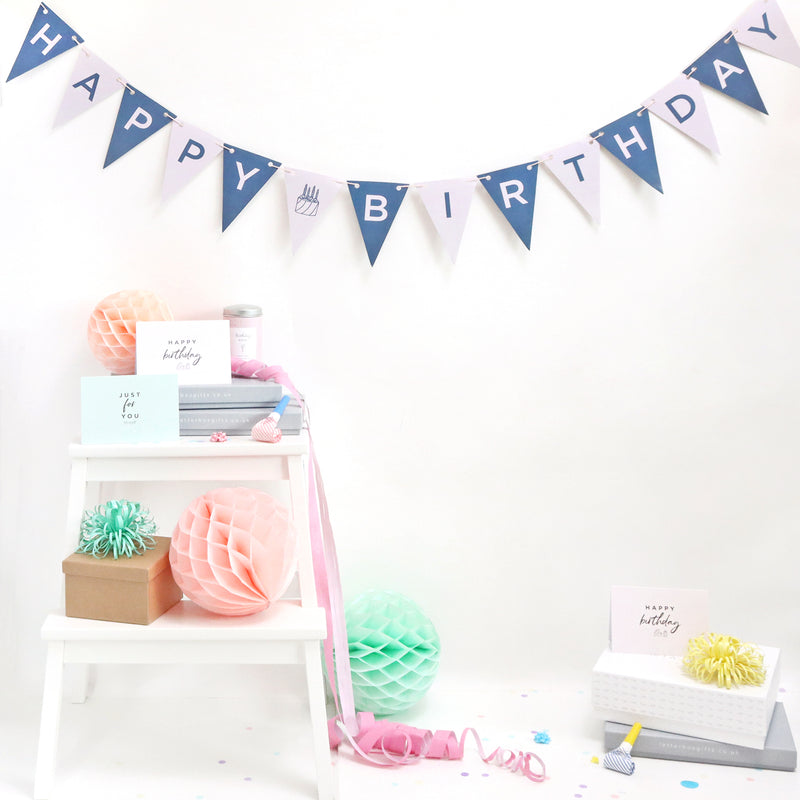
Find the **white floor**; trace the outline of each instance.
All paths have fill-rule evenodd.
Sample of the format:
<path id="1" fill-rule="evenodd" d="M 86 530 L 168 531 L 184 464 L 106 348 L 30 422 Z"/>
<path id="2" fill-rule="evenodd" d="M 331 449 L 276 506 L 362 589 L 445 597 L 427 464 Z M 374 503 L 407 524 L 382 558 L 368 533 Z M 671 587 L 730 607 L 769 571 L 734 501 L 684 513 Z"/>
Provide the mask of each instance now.
<path id="1" fill-rule="evenodd" d="M 340 800 L 427 798 L 557 798 L 567 800 L 656 800 L 660 798 L 786 800 L 800 797 L 800 774 L 643 759 L 638 759 L 635 775 L 625 776 L 605 769 L 591 760 L 602 757 L 601 724 L 590 715 L 588 680 L 544 679 L 504 686 L 446 680 L 441 675 L 424 701 L 405 715 L 402 720 L 424 728 L 476 728 L 488 749 L 500 746 L 535 751 L 547 765 L 547 780 L 538 784 L 483 762 L 469 740 L 462 761 L 428 761 L 386 770 L 359 762 L 345 748 L 335 759 Z M 182 698 L 152 696 L 133 700 L 100 690 L 84 705 L 64 705 L 55 800 L 236 800 L 246 798 L 278 800 L 315 797 L 313 765 L 308 756 L 304 705 L 291 690 L 294 676 L 289 675 L 278 686 L 262 685 L 252 697 Z M 38 722 L 38 700 L 16 700 L 5 706 L 0 717 L 0 800 L 31 798 Z M 794 731 L 800 731 L 800 676 L 784 676 L 780 691 Z M 549 744 L 533 744 L 536 731 L 546 731 L 552 739 Z"/>

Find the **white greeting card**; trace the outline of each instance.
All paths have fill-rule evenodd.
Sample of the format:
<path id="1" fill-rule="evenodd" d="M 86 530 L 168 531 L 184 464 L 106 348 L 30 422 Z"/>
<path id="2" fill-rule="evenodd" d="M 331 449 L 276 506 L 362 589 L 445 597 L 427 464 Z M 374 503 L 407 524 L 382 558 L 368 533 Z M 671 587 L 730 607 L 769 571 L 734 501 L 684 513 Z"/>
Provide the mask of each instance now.
<path id="1" fill-rule="evenodd" d="M 202 384 L 229 384 L 231 380 L 230 327 L 228 320 L 204 320 L 200 321 L 141 321 L 137 323 L 136 340 L 137 374 L 142 375 L 176 374 L 179 385 Z"/>
<path id="2" fill-rule="evenodd" d="M 610 636 L 612 652 L 678 656 L 684 656 L 689 639 L 707 632 L 709 623 L 708 604 L 708 592 L 704 590 L 615 586 L 611 590 Z"/>
<path id="3" fill-rule="evenodd" d="M 128 375 L 120 376 L 85 377 L 81 378 L 81 440 L 83 444 L 110 444 L 173 441 L 179 439 L 178 383 L 175 375 Z"/>

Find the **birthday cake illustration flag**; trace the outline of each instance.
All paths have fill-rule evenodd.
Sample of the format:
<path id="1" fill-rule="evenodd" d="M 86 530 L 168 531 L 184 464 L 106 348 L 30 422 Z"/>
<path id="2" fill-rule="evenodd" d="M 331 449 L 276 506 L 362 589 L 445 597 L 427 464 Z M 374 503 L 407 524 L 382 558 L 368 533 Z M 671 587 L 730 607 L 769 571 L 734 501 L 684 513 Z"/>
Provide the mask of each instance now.
<path id="1" fill-rule="evenodd" d="M 600 223 L 600 147 L 591 140 L 583 140 L 560 148 L 542 157 L 541 161 L 549 173 L 556 178 L 596 223 Z"/>
<path id="2" fill-rule="evenodd" d="M 738 18 L 733 27 L 736 39 L 739 43 L 763 52 L 797 66 L 800 66 L 800 46 L 791 31 L 784 15 L 775 0 L 757 0 Z"/>
<path id="3" fill-rule="evenodd" d="M 374 266 L 376 260 L 409 187 L 395 182 L 348 181 L 348 186 L 360 229 L 371 265 Z"/>
<path id="4" fill-rule="evenodd" d="M 79 51 L 77 59 L 63 96 L 54 123 L 55 127 L 73 119 L 82 113 L 98 105 L 105 99 L 122 90 L 125 80 L 117 71 L 83 45 Z"/>
<path id="5" fill-rule="evenodd" d="M 37 67 L 83 42 L 83 38 L 47 6 L 40 2 L 28 32 L 7 78 L 7 82 Z"/>
<path id="6" fill-rule="evenodd" d="M 176 116 L 165 108 L 129 84 L 126 84 L 112 133 L 104 164 L 105 168 L 168 124 Z"/>
<path id="7" fill-rule="evenodd" d="M 488 193 L 525 246 L 530 250 L 538 168 L 537 163 L 526 163 L 479 175 L 478 178 Z"/>
<path id="8" fill-rule="evenodd" d="M 733 33 L 729 32 L 682 72 L 704 84 L 765 114 L 768 113 L 745 61 Z"/>
<path id="9" fill-rule="evenodd" d="M 654 114 L 701 144 L 714 153 L 719 153 L 719 149 L 701 86 L 694 78 L 681 75 L 659 91 L 655 93 L 651 99 L 643 104 L 650 113 Z"/>
<path id="10" fill-rule="evenodd" d="M 293 252 L 296 251 L 318 224 L 322 216 L 341 188 L 342 183 L 326 176 L 293 168 L 285 170 L 285 183 L 290 232 Z"/>
<path id="11" fill-rule="evenodd" d="M 446 180 L 427 183 L 418 187 L 419 194 L 424 204 L 452 262 L 455 263 L 465 228 L 469 211 L 477 181 L 474 179 Z"/>
<path id="12" fill-rule="evenodd" d="M 223 175 L 222 230 L 224 231 L 275 173 L 282 163 L 229 144 L 225 144 L 223 155 Z"/>
<path id="13" fill-rule="evenodd" d="M 592 138 L 617 159 L 655 189 L 663 194 L 648 112 L 644 109 L 640 108 L 602 127 L 591 134 Z"/>
<path id="14" fill-rule="evenodd" d="M 222 152 L 222 145 L 217 139 L 201 129 L 176 119 L 172 123 L 162 188 L 162 199 L 167 199 L 172 196 L 209 165 Z"/>

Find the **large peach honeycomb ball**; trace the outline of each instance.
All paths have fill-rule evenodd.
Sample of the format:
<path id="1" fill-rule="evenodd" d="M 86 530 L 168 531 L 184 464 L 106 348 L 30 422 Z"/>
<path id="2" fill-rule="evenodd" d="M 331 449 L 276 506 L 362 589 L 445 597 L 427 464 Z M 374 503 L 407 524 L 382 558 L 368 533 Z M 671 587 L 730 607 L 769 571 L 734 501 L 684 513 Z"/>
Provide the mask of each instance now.
<path id="1" fill-rule="evenodd" d="M 171 312 L 165 301 L 149 290 L 123 290 L 106 297 L 97 304 L 91 313 L 88 324 L 88 341 L 92 353 L 104 367 L 114 374 L 123 375 L 134 374 L 136 369 L 136 327 L 138 321 L 168 321 L 173 319 Z"/>

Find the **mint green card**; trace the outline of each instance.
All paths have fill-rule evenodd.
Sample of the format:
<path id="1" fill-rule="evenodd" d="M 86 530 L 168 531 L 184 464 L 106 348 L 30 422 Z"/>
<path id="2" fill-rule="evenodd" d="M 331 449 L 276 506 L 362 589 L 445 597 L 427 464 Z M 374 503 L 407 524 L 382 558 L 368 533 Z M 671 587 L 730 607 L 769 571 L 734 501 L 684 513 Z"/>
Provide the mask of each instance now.
<path id="1" fill-rule="evenodd" d="M 177 375 L 130 375 L 124 376 L 81 377 L 81 440 L 83 444 L 107 444 L 173 441 L 179 439 L 178 392 Z"/>

